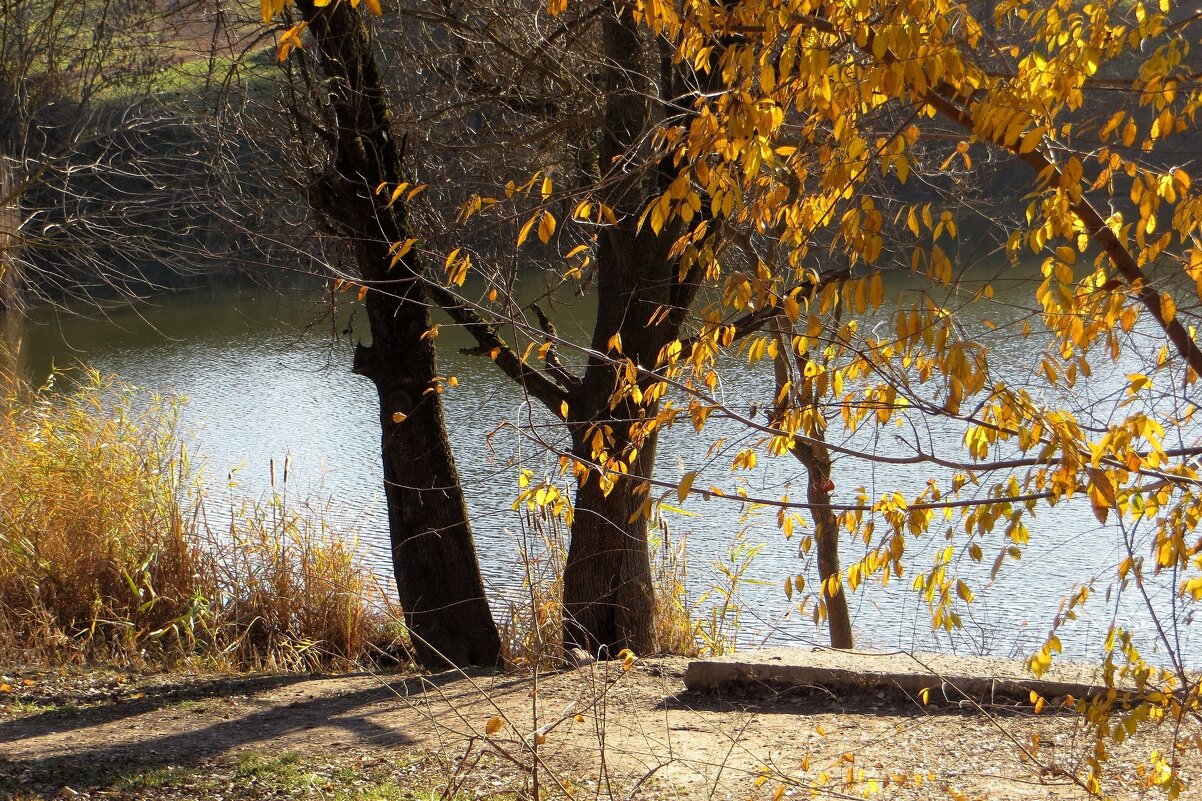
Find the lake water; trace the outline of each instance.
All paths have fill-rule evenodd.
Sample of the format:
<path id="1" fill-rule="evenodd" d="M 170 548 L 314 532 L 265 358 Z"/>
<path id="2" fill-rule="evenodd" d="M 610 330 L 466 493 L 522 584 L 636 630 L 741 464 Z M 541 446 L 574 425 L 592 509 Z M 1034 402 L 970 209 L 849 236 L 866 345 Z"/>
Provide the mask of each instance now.
<path id="1" fill-rule="evenodd" d="M 189 293 L 89 317 L 39 310 L 27 333 L 27 357 L 35 374 L 80 360 L 149 391 L 185 396 L 185 437 L 205 460 L 207 481 L 224 498 L 232 475 L 235 493 L 262 496 L 270 490 L 270 461 L 275 459 L 277 481 L 287 456 L 291 497 L 327 496 L 330 514 L 343 530 L 356 533 L 369 563 L 385 572 L 389 568 L 374 390 L 366 380 L 350 374 L 350 345 L 367 321 L 347 307 L 331 320 L 322 291 Z M 851 596 L 857 641 L 865 647 L 918 649 L 1006 655 L 1025 651 L 1044 637 L 1062 599 L 1079 582 L 1095 580 L 1096 595 L 1083 618 L 1060 633 L 1068 654 L 1081 658 L 1096 656 L 1112 619 L 1139 628 L 1148 647 L 1154 647 L 1149 613 L 1133 595 L 1106 598 L 1124 547 L 1121 529 L 1100 526 L 1083 500 L 1044 510 L 1030 523 L 1032 539 L 1020 561 L 1007 563 L 995 581 L 989 579 L 988 563 L 1003 544 L 1001 530 L 984 539 L 985 566 L 958 560 L 977 593 L 960 632 L 932 633 L 925 602 L 909 589 L 911 576 L 883 588 L 875 584 Z M 546 457 L 517 422 L 561 444 L 565 436 L 485 359 L 458 353 L 468 342 L 448 326 L 439 338 L 441 373 L 458 376 L 459 385 L 444 394 L 450 431 L 466 492 L 487 585 L 498 599 L 520 589 L 515 542 L 529 535 L 513 506 L 519 463 L 543 473 Z M 672 539 L 688 543 L 688 586 L 695 597 L 720 578 L 715 563 L 725 560 L 736 539 L 762 546 L 738 592 L 743 614 L 741 643 L 822 644 L 825 632 L 791 605 L 782 589 L 783 576 L 816 570 L 775 525 L 775 510 L 751 510 L 733 502 L 690 498 L 680 513 L 664 512 Z M 760 437 L 720 419 L 699 439 L 686 424 L 664 432 L 656 476 L 674 482 L 687 470 L 702 470 L 694 486 L 744 486 L 751 496 L 804 498 L 805 479 L 795 459 L 762 457 L 756 470 L 731 474 L 731 456 Z M 942 473 L 918 467 L 890 467 L 836 458 L 836 502 L 852 502 L 855 488 L 866 485 L 872 498 L 894 488 L 911 494 Z M 868 452 L 901 453 L 900 438 L 922 437 L 926 448 L 959 450 L 961 432 L 935 419 L 922 429 L 865 430 L 848 439 L 833 428 L 831 439 Z M 744 363 L 728 375 L 719 393 L 731 407 L 746 409 L 769 400 L 772 382 L 770 367 Z M 1013 381 L 1035 371 L 1039 344 L 1000 332 L 990 341 L 993 362 L 1008 365 Z M 1110 410 L 1132 364 L 1103 365 L 1078 390 L 1087 406 Z M 574 339 L 591 325 L 591 311 L 583 300 L 555 314 L 561 333 Z M 911 544 L 912 564 L 922 569 L 947 543 L 939 530 Z M 1150 586 L 1157 610 L 1172 616 L 1171 591 Z M 844 542 L 844 565 L 863 554 L 862 544 Z M 992 313 L 1016 316 L 1022 308 L 999 301 Z M 964 310 L 963 325 L 979 324 L 980 311 Z M 1197 652 L 1186 625 L 1181 632 L 1185 651 Z M 709 444 L 724 435 L 725 447 L 709 454 Z M 963 535 L 953 541 L 962 555 Z"/>

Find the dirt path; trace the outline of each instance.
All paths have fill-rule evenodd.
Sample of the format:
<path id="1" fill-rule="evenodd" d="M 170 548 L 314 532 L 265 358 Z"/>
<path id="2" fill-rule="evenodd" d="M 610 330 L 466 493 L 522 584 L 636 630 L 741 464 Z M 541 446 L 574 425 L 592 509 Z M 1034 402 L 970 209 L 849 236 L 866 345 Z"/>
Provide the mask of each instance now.
<path id="1" fill-rule="evenodd" d="M 641 661 L 626 675 L 615 664 L 539 677 L 498 675 L 372 676 L 137 677 L 8 673 L 9 694 L 0 697 L 0 798 L 74 797 L 163 798 L 167 797 L 264 798 L 261 778 L 238 785 L 248 759 L 293 754 L 298 765 L 383 766 L 397 792 L 405 793 L 406 767 L 426 759 L 420 781 L 437 790 L 461 774 L 470 798 L 528 787 L 536 750 L 543 786 L 559 781 L 601 797 L 772 798 L 783 783 L 788 797 L 805 795 L 818 783 L 839 798 L 881 787 L 883 798 L 1071 799 L 1088 797 L 1070 779 L 1092 747 L 1074 716 L 1016 711 L 941 709 L 898 698 L 837 696 L 821 689 L 775 693 L 766 688 L 733 694 L 685 692 L 682 681 L 686 660 L 667 658 Z M 1168 734 L 1152 732 L 1115 748 L 1104 789 L 1120 798 L 1142 798 L 1138 763 Z M 147 775 L 167 769 L 193 776 L 190 793 Z M 385 798 L 391 795 L 334 795 L 309 781 L 308 797 Z M 1184 757 L 1183 775 L 1196 777 L 1200 765 L 1196 750 Z M 348 775 L 330 769 L 328 787 L 337 789 Z M 535 750 L 532 733 L 540 726 L 544 734 Z M 197 775 L 223 777 L 206 784 Z"/>

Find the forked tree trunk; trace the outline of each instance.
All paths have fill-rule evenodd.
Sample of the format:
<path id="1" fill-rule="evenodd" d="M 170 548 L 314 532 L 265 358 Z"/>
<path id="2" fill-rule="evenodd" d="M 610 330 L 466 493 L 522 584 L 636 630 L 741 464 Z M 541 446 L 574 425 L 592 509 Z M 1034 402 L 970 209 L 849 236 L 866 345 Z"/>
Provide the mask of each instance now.
<path id="1" fill-rule="evenodd" d="M 570 393 L 568 422 L 573 434 L 573 455 L 585 462 L 592 461 L 594 426 L 607 426 L 613 433 L 608 452 L 619 455 L 635 446 L 639 453 L 627 467 L 632 478 L 618 478 L 609 493 L 603 491 L 596 473 L 590 473 L 579 486 L 564 579 L 565 645 L 612 657 L 626 647 L 640 654 L 657 651 L 652 578 L 645 509 L 648 487 L 643 479 L 652 475 L 658 433 L 642 433 L 640 422 L 654 416 L 658 406 L 634 403 L 629 397 L 613 406 L 610 400 L 625 380 L 611 359 L 626 357 L 642 368 L 654 368 L 661 349 L 679 336 L 684 314 L 698 289 L 695 281 L 678 277 L 678 264 L 668 253 L 679 229 L 676 225 L 656 236 L 648 224 L 640 232 L 637 222 L 648 199 L 664 189 L 665 177 L 655 168 L 639 171 L 640 159 L 634 156 L 635 169 L 623 176 L 623 160 L 630 158 L 660 119 L 655 94 L 671 90 L 647 79 L 643 35 L 624 11 L 604 22 L 607 89 L 605 122 L 599 152 L 602 169 L 611 175 L 602 198 L 616 213 L 619 222 L 602 230 L 597 253 L 598 315 L 590 347 L 597 356 L 591 357 L 580 385 Z M 613 335 L 621 335 L 621 355 L 610 349 Z"/>
<path id="2" fill-rule="evenodd" d="M 625 469 L 606 490 L 593 469 L 578 484 L 563 583 L 564 639 L 566 648 L 580 647 L 603 658 L 616 656 L 624 647 L 645 654 L 658 649 L 646 518 L 647 481 L 654 467 L 657 433 L 642 427 L 658 410 L 657 405 L 636 403 L 628 397 L 612 402 L 625 383 L 623 358 L 646 370 L 655 367 L 662 347 L 678 338 L 686 315 L 699 288 L 695 268 L 683 277 L 670 250 L 682 227 L 673 222 L 657 236 L 648 225 L 640 230 L 637 222 L 647 202 L 667 188 L 671 164 L 657 164 L 649 146 L 650 134 L 663 119 L 675 69 L 670 58 L 662 58 L 658 68 L 651 67 L 643 34 L 624 9 L 603 20 L 605 117 L 598 152 L 603 177 L 598 198 L 614 211 L 617 222 L 601 230 L 596 256 L 598 313 L 591 341 L 592 354 L 580 378 L 559 364 L 544 374 L 520 357 L 497 335 L 497 328 L 452 294 L 440 291 L 435 300 L 478 341 L 480 353 L 494 353 L 495 364 L 558 415 L 565 404 L 574 457 L 586 464 L 594 462 L 593 435 L 599 428 L 609 431 L 608 453 L 626 460 Z M 609 347 L 615 334 L 621 337 L 621 353 Z M 661 84 L 648 77 L 658 69 Z M 651 382 L 640 376 L 644 388 Z"/>
<path id="3" fill-rule="evenodd" d="M 623 455 L 636 448 L 638 455 L 627 463 L 629 477 L 618 477 L 607 493 L 602 487 L 599 474 L 590 470 L 578 487 L 564 578 L 565 644 L 596 654 L 614 656 L 626 647 L 640 655 L 657 651 L 653 586 L 648 543 L 646 504 L 648 488 L 645 479 L 653 474 L 658 432 L 642 433 L 640 422 L 656 415 L 657 405 L 636 404 L 629 396 L 611 407 L 611 399 L 625 381 L 623 369 L 596 355 L 588 363 L 580 387 L 569 396 L 569 422 L 573 435 L 573 455 L 585 463 L 593 461 L 593 433 L 601 426 L 613 433 L 606 447 L 610 454 Z M 620 335 L 623 355 L 642 367 L 654 366 L 660 350 L 679 333 L 678 314 L 652 327 L 647 322 L 661 309 L 673 305 L 675 263 L 666 254 L 671 240 L 645 232 L 636 233 L 634 219 L 628 218 L 605 230 L 597 253 L 599 308 L 591 346 L 594 353 L 605 354 L 614 334 Z"/>
<path id="4" fill-rule="evenodd" d="M 376 195 L 379 184 L 397 185 L 402 179 L 401 153 L 391 129 L 391 114 L 368 31 L 360 13 L 345 2 L 316 7 L 311 0 L 297 3 L 316 42 L 317 56 L 337 124 L 333 169 L 314 183 L 309 199 L 314 210 L 356 245 L 360 272 L 369 290 L 365 298 L 373 344 L 356 348 L 355 370 L 375 383 L 380 401 L 383 463 L 394 569 L 401 601 L 419 662 L 425 667 L 496 665 L 500 659 L 500 639 L 486 600 L 463 494 L 445 427 L 432 342 L 426 288 L 411 255 L 390 268 L 390 246 L 409 234 L 403 204 L 386 205 L 390 194 Z"/>

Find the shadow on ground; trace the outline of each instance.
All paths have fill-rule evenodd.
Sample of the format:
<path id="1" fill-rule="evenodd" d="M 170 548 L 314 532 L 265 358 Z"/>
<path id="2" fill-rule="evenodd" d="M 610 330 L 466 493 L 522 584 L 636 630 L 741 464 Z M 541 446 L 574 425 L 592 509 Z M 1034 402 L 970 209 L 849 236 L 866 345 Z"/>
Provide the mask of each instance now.
<path id="1" fill-rule="evenodd" d="M 726 713 L 730 712 L 775 715 L 807 715 L 823 712 L 863 716 L 886 715 L 891 717 L 914 718 L 937 716 L 976 716 L 984 712 L 994 716 L 1030 715 L 1032 707 L 1025 699 L 1001 699 L 996 703 L 974 703 L 955 696 L 954 691 L 945 694 L 936 683 L 925 700 L 911 696 L 902 690 L 865 689 L 861 691 L 817 686 L 781 686 L 761 682 L 727 686 L 713 691 L 685 691 L 665 698 L 658 707 L 667 710 Z M 1045 711 L 1043 715 L 1057 714 L 1055 708 Z"/>
<path id="2" fill-rule="evenodd" d="M 412 704 L 426 694 L 441 694 L 443 687 L 463 678 L 461 673 L 450 671 L 432 677 L 386 678 L 346 692 L 320 693 L 287 703 L 257 702 L 255 694 L 291 686 L 303 693 L 306 683 L 330 678 L 306 676 L 231 677 L 202 681 L 181 689 L 148 688 L 144 697 L 72 711 L 53 711 L 0 723 L 0 743 L 62 735 L 57 753 L 41 758 L 6 758 L 0 748 L 0 800 L 19 790 L 45 794 L 66 786 L 78 792 L 101 789 L 159 768 L 188 768 L 225 754 L 317 727 L 342 729 L 348 738 L 381 747 L 400 747 L 414 744 L 415 740 L 404 732 L 371 721 L 368 709 L 404 697 Z M 158 712 L 168 715 L 189 715 L 187 702 L 231 699 L 244 708 L 232 711 L 227 719 L 198 718 L 196 727 L 176 726 L 168 733 L 157 733 L 146 717 Z M 140 730 L 138 737 L 117 743 L 90 730 L 106 726 L 110 732 L 114 724 Z"/>

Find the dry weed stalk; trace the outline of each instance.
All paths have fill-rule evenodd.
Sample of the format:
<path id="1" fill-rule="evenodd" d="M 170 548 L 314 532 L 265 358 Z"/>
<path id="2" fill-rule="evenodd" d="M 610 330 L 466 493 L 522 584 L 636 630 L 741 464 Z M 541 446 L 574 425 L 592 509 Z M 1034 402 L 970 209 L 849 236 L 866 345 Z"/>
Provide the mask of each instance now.
<path id="1" fill-rule="evenodd" d="M 10 386 L 0 417 L 0 655 L 15 662 L 104 661 L 169 668 L 181 661 L 217 668 L 314 669 L 320 667 L 347 668 L 393 647 L 400 639 L 397 611 L 373 574 L 357 561 L 351 542 L 330 529 L 321 507 L 290 504 L 282 491 L 263 502 L 245 502 L 231 511 L 226 529 L 216 532 L 207 525 L 205 492 L 178 436 L 179 401 L 154 396 L 147 398 L 92 371 L 82 371 L 69 390 Z"/>

